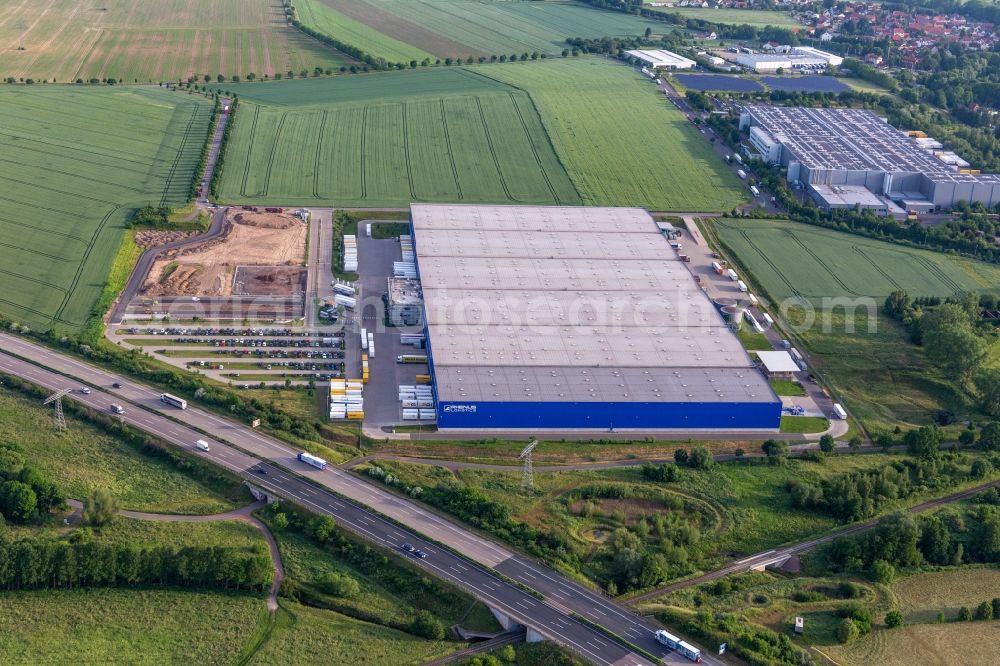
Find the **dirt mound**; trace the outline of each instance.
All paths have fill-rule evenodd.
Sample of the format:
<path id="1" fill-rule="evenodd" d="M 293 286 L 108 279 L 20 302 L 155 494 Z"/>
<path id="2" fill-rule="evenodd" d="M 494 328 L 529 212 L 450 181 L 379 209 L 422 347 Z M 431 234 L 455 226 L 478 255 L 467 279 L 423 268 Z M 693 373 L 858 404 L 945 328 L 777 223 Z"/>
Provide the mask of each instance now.
<path id="1" fill-rule="evenodd" d="M 297 225 L 303 224 L 299 219 L 288 215 L 275 213 L 257 212 L 239 211 L 234 213 L 230 212 L 231 220 L 237 224 L 255 227 L 278 229 L 287 229 Z"/>
<path id="2" fill-rule="evenodd" d="M 138 246 L 146 249 L 159 246 L 187 238 L 197 232 L 175 231 L 139 230 L 135 236 L 135 241 Z"/>

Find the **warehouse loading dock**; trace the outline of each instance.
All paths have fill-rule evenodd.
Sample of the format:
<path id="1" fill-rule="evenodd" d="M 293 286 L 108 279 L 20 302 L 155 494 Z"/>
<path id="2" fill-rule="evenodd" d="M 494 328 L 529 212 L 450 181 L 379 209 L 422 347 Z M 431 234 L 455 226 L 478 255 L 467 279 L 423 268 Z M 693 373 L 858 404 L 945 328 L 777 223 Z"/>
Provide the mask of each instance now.
<path id="1" fill-rule="evenodd" d="M 642 209 L 414 204 L 411 209 L 417 264 L 425 303 L 427 348 L 441 429 L 476 429 L 649 430 L 653 429 L 778 430 L 782 404 L 648 213 Z"/>

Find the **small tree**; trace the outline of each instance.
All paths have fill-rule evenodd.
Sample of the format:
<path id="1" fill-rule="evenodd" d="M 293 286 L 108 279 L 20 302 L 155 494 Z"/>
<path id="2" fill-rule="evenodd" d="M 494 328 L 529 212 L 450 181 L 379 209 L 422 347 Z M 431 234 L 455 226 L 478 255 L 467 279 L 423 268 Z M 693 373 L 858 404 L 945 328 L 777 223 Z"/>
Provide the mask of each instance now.
<path id="1" fill-rule="evenodd" d="M 904 620 L 902 613 L 898 609 L 893 609 L 886 614 L 884 621 L 887 628 L 897 628 L 903 626 Z"/>
<path id="2" fill-rule="evenodd" d="M 320 586 L 323 592 L 341 598 L 349 598 L 357 596 L 360 592 L 360 586 L 358 582 L 349 575 L 332 572 L 322 577 L 320 581 Z"/>
<path id="3" fill-rule="evenodd" d="M 984 601 L 977 608 L 975 614 L 975 619 L 980 620 L 990 620 L 994 618 L 993 608 L 990 602 Z"/>
<path id="4" fill-rule="evenodd" d="M 872 566 L 872 577 L 876 582 L 884 584 L 891 583 L 895 576 L 895 567 L 885 560 L 879 559 L 874 562 Z"/>
<path id="5" fill-rule="evenodd" d="M 410 629 L 413 634 L 432 640 L 442 640 L 445 635 L 445 630 L 443 624 L 432 614 L 426 610 L 420 610 L 410 625 Z"/>
<path id="6" fill-rule="evenodd" d="M 863 445 L 863 441 L 861 437 L 857 435 L 851 437 L 848 443 L 850 450 L 855 453 L 861 449 Z"/>
<path id="7" fill-rule="evenodd" d="M 762 446 L 762 450 L 769 459 L 773 462 L 778 462 L 783 460 L 788 454 L 788 446 L 787 442 L 779 440 L 766 440 Z"/>
<path id="8" fill-rule="evenodd" d="M 87 524 L 95 526 L 102 526 L 111 523 L 117 515 L 118 508 L 118 504 L 115 498 L 104 488 L 97 488 L 91 492 L 84 501 L 83 516 L 83 521 Z"/>
<path id="9" fill-rule="evenodd" d="M 276 530 L 280 531 L 284 531 L 288 527 L 289 523 L 286 513 L 278 513 L 273 516 L 272 521 L 273 526 Z"/>
<path id="10" fill-rule="evenodd" d="M 991 605 L 992 609 L 994 618 L 1000 618 L 1000 597 L 992 598 Z"/>
<path id="11" fill-rule="evenodd" d="M 971 621 L 973 616 L 972 615 L 972 611 L 968 607 L 964 606 L 960 608 L 958 616 L 958 621 Z"/>
<path id="12" fill-rule="evenodd" d="M 713 465 L 714 461 L 712 454 L 706 447 L 695 447 L 691 452 L 689 458 L 689 463 L 693 468 L 700 469 L 707 469 Z"/>
<path id="13" fill-rule="evenodd" d="M 963 446 L 972 446 L 975 442 L 975 432 L 970 428 L 966 428 L 968 429 L 963 429 L 959 436 L 959 443 Z"/>
<path id="14" fill-rule="evenodd" d="M 678 449 L 675 451 L 674 458 L 675 462 L 679 465 L 683 465 L 687 463 L 689 459 L 689 455 L 686 449 Z"/>
<path id="15" fill-rule="evenodd" d="M 860 637 L 860 630 L 854 621 L 849 618 L 844 618 L 838 625 L 836 631 L 836 637 L 839 642 L 843 644 L 852 643 Z"/>
<path id="16" fill-rule="evenodd" d="M 821 436 L 819 442 L 819 446 L 821 450 L 825 453 L 830 453 L 834 451 L 835 445 L 835 441 L 833 437 L 829 434 L 825 434 Z"/>

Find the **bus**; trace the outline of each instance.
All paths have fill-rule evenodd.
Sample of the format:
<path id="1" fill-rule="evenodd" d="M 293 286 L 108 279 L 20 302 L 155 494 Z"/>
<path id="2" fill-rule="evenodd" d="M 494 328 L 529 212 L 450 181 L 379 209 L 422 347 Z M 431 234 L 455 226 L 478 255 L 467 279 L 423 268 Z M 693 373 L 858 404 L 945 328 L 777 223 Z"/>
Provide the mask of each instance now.
<path id="1" fill-rule="evenodd" d="M 160 395 L 160 401 L 180 409 L 187 409 L 187 402 L 183 399 L 168 393 L 164 393 Z"/>
<path id="2" fill-rule="evenodd" d="M 297 457 L 300 461 L 322 470 L 327 467 L 328 463 L 323 459 L 312 455 L 307 452 L 300 452 Z"/>

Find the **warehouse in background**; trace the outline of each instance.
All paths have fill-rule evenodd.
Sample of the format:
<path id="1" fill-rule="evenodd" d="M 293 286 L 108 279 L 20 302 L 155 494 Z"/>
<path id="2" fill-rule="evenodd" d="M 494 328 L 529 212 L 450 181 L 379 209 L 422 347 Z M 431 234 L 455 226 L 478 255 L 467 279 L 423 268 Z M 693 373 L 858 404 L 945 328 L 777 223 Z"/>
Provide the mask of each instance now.
<path id="1" fill-rule="evenodd" d="M 414 204 L 411 208 L 413 239 L 425 310 L 425 333 L 439 429 L 655 430 L 662 429 L 778 430 L 782 404 L 721 316 L 650 215 L 642 209 Z"/>
<path id="2" fill-rule="evenodd" d="M 867 110 L 833 109 L 749 105 L 743 108 L 739 127 L 749 130 L 749 143 L 766 161 L 786 167 L 788 181 L 803 184 L 818 205 L 826 209 L 861 209 L 902 219 L 910 212 L 921 213 L 954 206 L 958 201 L 978 202 L 990 207 L 1000 204 L 1000 175 L 979 173 L 953 153 L 941 149 L 943 145 L 920 132 L 902 132 Z"/>
<path id="3" fill-rule="evenodd" d="M 698 65 L 695 61 L 666 50 L 629 50 L 625 52 L 631 62 L 652 70 L 682 70 L 691 69 Z"/>

